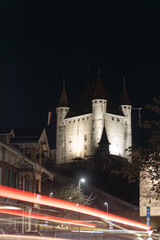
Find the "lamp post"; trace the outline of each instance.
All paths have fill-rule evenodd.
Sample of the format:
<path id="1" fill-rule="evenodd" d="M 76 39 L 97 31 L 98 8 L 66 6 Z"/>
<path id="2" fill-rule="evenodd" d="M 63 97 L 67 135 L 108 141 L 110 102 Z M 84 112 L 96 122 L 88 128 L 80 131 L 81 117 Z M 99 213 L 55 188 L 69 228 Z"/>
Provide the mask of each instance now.
<path id="1" fill-rule="evenodd" d="M 108 203 L 106 202 L 103 204 L 106 205 L 107 209 L 107 214 L 108 212 Z"/>
<path id="2" fill-rule="evenodd" d="M 85 181 L 84 177 L 83 179 L 82 177 L 79 181 L 79 188 L 78 186 L 79 194 L 79 198 L 78 196 L 79 203 L 80 205 L 80 193 L 81 183 L 84 183 Z"/>
<path id="3" fill-rule="evenodd" d="M 78 188 L 78 202 L 80 205 L 80 193 L 81 183 L 84 183 L 85 181 L 84 177 L 83 179 L 82 177 L 79 181 Z M 80 212 L 79 214 L 79 221 L 80 219 Z M 78 228 L 80 233 L 80 226 Z"/>
<path id="4" fill-rule="evenodd" d="M 54 193 L 52 191 L 49 195 L 49 197 L 53 197 Z"/>
<path id="5" fill-rule="evenodd" d="M 113 222 L 112 221 L 108 221 L 110 231 L 111 230 L 113 230 Z M 107 214 L 108 212 L 108 203 L 106 202 L 103 204 L 106 205 L 107 209 Z"/>

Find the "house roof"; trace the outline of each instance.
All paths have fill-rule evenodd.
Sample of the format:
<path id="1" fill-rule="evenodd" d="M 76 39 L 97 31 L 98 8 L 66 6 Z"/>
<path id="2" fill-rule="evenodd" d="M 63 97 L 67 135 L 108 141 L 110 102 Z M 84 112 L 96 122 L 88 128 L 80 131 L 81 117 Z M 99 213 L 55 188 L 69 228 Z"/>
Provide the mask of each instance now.
<path id="1" fill-rule="evenodd" d="M 35 169 L 35 166 L 39 166 L 40 167 L 38 163 L 36 163 L 32 160 L 26 156 L 18 149 L 1 141 L 0 142 L 0 146 L 2 146 L 9 151 L 14 154 L 18 156 L 21 160 L 20 162 L 18 158 L 17 160 L 14 164 L 15 167 L 20 168 L 24 167 L 28 168 L 32 168 L 34 167 Z M 54 174 L 50 172 L 50 171 L 43 167 L 41 167 L 42 173 L 44 173 L 48 175 L 51 180 L 53 180 L 53 178 Z M 8 159 L 7 157 L 6 160 Z"/>
<path id="2" fill-rule="evenodd" d="M 12 138 L 11 143 L 26 142 L 38 142 L 44 129 L 45 128 L 15 128 L 14 130 L 15 136 L 16 137 Z"/>
<path id="3" fill-rule="evenodd" d="M 3 128 L 5 129 L 0 129 L 0 135 L 12 135 L 14 138 L 14 132 L 12 128 Z"/>
<path id="4" fill-rule="evenodd" d="M 103 87 L 102 82 L 100 78 L 97 79 L 92 81 L 87 84 L 83 91 L 81 95 L 76 102 L 69 110 L 67 114 L 66 118 L 82 115 L 90 113 L 92 113 L 92 100 L 95 99 L 106 99 L 107 101 L 107 112 L 110 113 L 119 115 L 124 116 L 124 115 L 121 110 L 114 101 L 111 96 Z"/>

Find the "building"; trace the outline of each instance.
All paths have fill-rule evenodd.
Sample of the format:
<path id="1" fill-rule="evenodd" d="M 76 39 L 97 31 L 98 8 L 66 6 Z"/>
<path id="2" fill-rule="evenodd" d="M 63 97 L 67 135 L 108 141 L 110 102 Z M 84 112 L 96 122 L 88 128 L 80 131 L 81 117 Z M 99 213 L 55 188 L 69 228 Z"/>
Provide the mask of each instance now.
<path id="1" fill-rule="evenodd" d="M 140 216 L 142 217 L 146 217 L 146 221 L 148 220 L 150 223 L 150 216 L 152 217 L 156 217 L 160 216 L 160 200 L 159 193 L 158 193 L 152 189 L 154 186 L 154 184 L 158 184 L 158 178 L 156 178 L 156 171 L 153 170 L 155 170 L 154 167 L 150 166 L 149 166 L 147 170 L 147 166 L 146 165 L 146 169 L 141 171 L 140 174 L 139 193 L 139 204 Z M 155 179 L 151 176 L 154 176 L 151 174 L 154 174 Z M 146 211 L 148 210 L 148 212 Z M 148 209 L 149 208 L 149 211 Z M 148 214 L 148 217 L 147 215 Z M 159 225 L 158 226 L 159 228 Z"/>
<path id="2" fill-rule="evenodd" d="M 116 105 L 108 92 L 104 89 L 100 78 L 97 79 L 88 83 L 82 94 L 73 107 L 69 107 L 66 92 L 64 86 L 63 88 L 59 103 L 56 109 L 57 118 L 56 141 L 56 164 L 68 163 L 73 161 L 78 158 L 86 160 L 92 158 L 95 154 L 102 137 L 104 130 L 108 140 L 108 153 L 112 155 L 119 156 L 127 159 L 131 163 L 131 157 L 129 149 L 132 145 L 131 118 L 131 105 L 129 101 L 126 89 L 124 84 L 120 107 Z"/>
<path id="3" fill-rule="evenodd" d="M 41 193 L 41 182 L 47 178 L 53 181 L 53 174 L 44 167 L 46 160 L 49 155 L 49 149 L 48 142 L 45 129 L 5 129 L 1 129 L 0 132 L 0 185 L 2 185 L 19 189 L 35 193 Z M 31 231 L 34 226 L 31 221 L 31 219 L 23 217 L 24 218 L 16 217 L 11 215 L 7 215 L 1 214 L 1 228 L 6 232 L 15 232 L 17 231 L 23 233 L 27 231 Z M 32 212 L 34 207 L 34 211 L 40 211 L 39 207 L 29 203 L 21 203 L 15 200 L 3 198 L 1 198 L 1 208 L 5 207 L 6 208 L 12 207 L 20 209 L 23 211 Z"/>

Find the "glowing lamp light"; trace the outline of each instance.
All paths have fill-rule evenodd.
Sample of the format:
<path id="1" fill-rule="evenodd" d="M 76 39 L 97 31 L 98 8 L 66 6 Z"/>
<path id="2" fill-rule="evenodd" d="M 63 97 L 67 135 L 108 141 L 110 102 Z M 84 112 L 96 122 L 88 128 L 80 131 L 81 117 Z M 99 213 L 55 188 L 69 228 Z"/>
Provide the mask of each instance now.
<path id="1" fill-rule="evenodd" d="M 82 178 L 81 177 L 80 182 L 84 183 L 86 181 L 84 180 L 86 179 Z"/>

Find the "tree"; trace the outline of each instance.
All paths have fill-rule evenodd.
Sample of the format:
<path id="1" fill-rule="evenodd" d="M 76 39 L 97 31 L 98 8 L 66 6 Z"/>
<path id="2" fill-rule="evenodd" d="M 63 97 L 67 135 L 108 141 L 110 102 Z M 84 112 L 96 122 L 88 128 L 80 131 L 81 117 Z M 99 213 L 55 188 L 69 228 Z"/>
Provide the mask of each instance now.
<path id="1" fill-rule="evenodd" d="M 53 182 L 44 183 L 42 187 L 42 191 L 44 195 L 48 195 L 48 197 L 51 192 L 53 193 L 53 197 L 68 201 L 73 201 L 71 202 L 79 203 L 79 189 L 78 185 L 71 183 L 67 184 L 61 183 L 55 181 L 52 183 Z M 94 194 L 90 193 L 89 195 L 85 194 L 85 192 L 81 187 L 80 192 L 80 204 L 89 206 L 90 205 L 94 203 L 94 199 L 97 197 L 92 195 Z"/>
<path id="2" fill-rule="evenodd" d="M 44 183 L 42 188 L 43 192 L 41 192 L 45 195 L 49 196 L 51 192 L 52 194 L 53 192 L 53 197 L 56 198 L 60 199 L 77 203 L 79 203 L 79 190 L 78 185 L 72 183 L 68 184 L 61 183 L 54 181 L 56 182 L 50 183 L 52 182 Z M 85 192 L 81 187 L 80 192 L 80 204 L 89 206 L 89 205 L 93 204 L 96 197 L 92 193 L 89 195 L 85 194 Z M 68 210 L 65 210 L 61 209 L 59 213 L 59 216 L 62 217 L 68 217 Z M 70 211 L 70 217 L 77 219 L 79 215 L 78 213 L 74 213 L 73 215 Z M 72 215 L 74 216 L 71 216 Z"/>
<path id="3" fill-rule="evenodd" d="M 157 193 L 157 197 L 160 193 L 160 119 L 159 121 L 160 115 L 160 98 L 154 98 L 153 101 L 153 105 L 147 104 L 145 108 L 149 110 L 150 114 L 149 116 L 153 116 L 151 120 L 146 120 L 142 122 L 140 119 L 138 122 L 138 126 L 150 132 L 150 136 L 146 142 L 146 147 L 142 148 L 138 148 L 134 146 L 130 149 L 132 156 L 132 163 L 127 162 L 120 170 L 112 171 L 117 174 L 122 174 L 123 177 L 128 179 L 129 184 L 130 183 L 138 181 L 140 177 L 144 178 L 149 177 L 152 183 L 152 187 L 151 190 L 156 193 Z M 141 172 L 145 173 L 140 175 L 140 171 Z"/>

